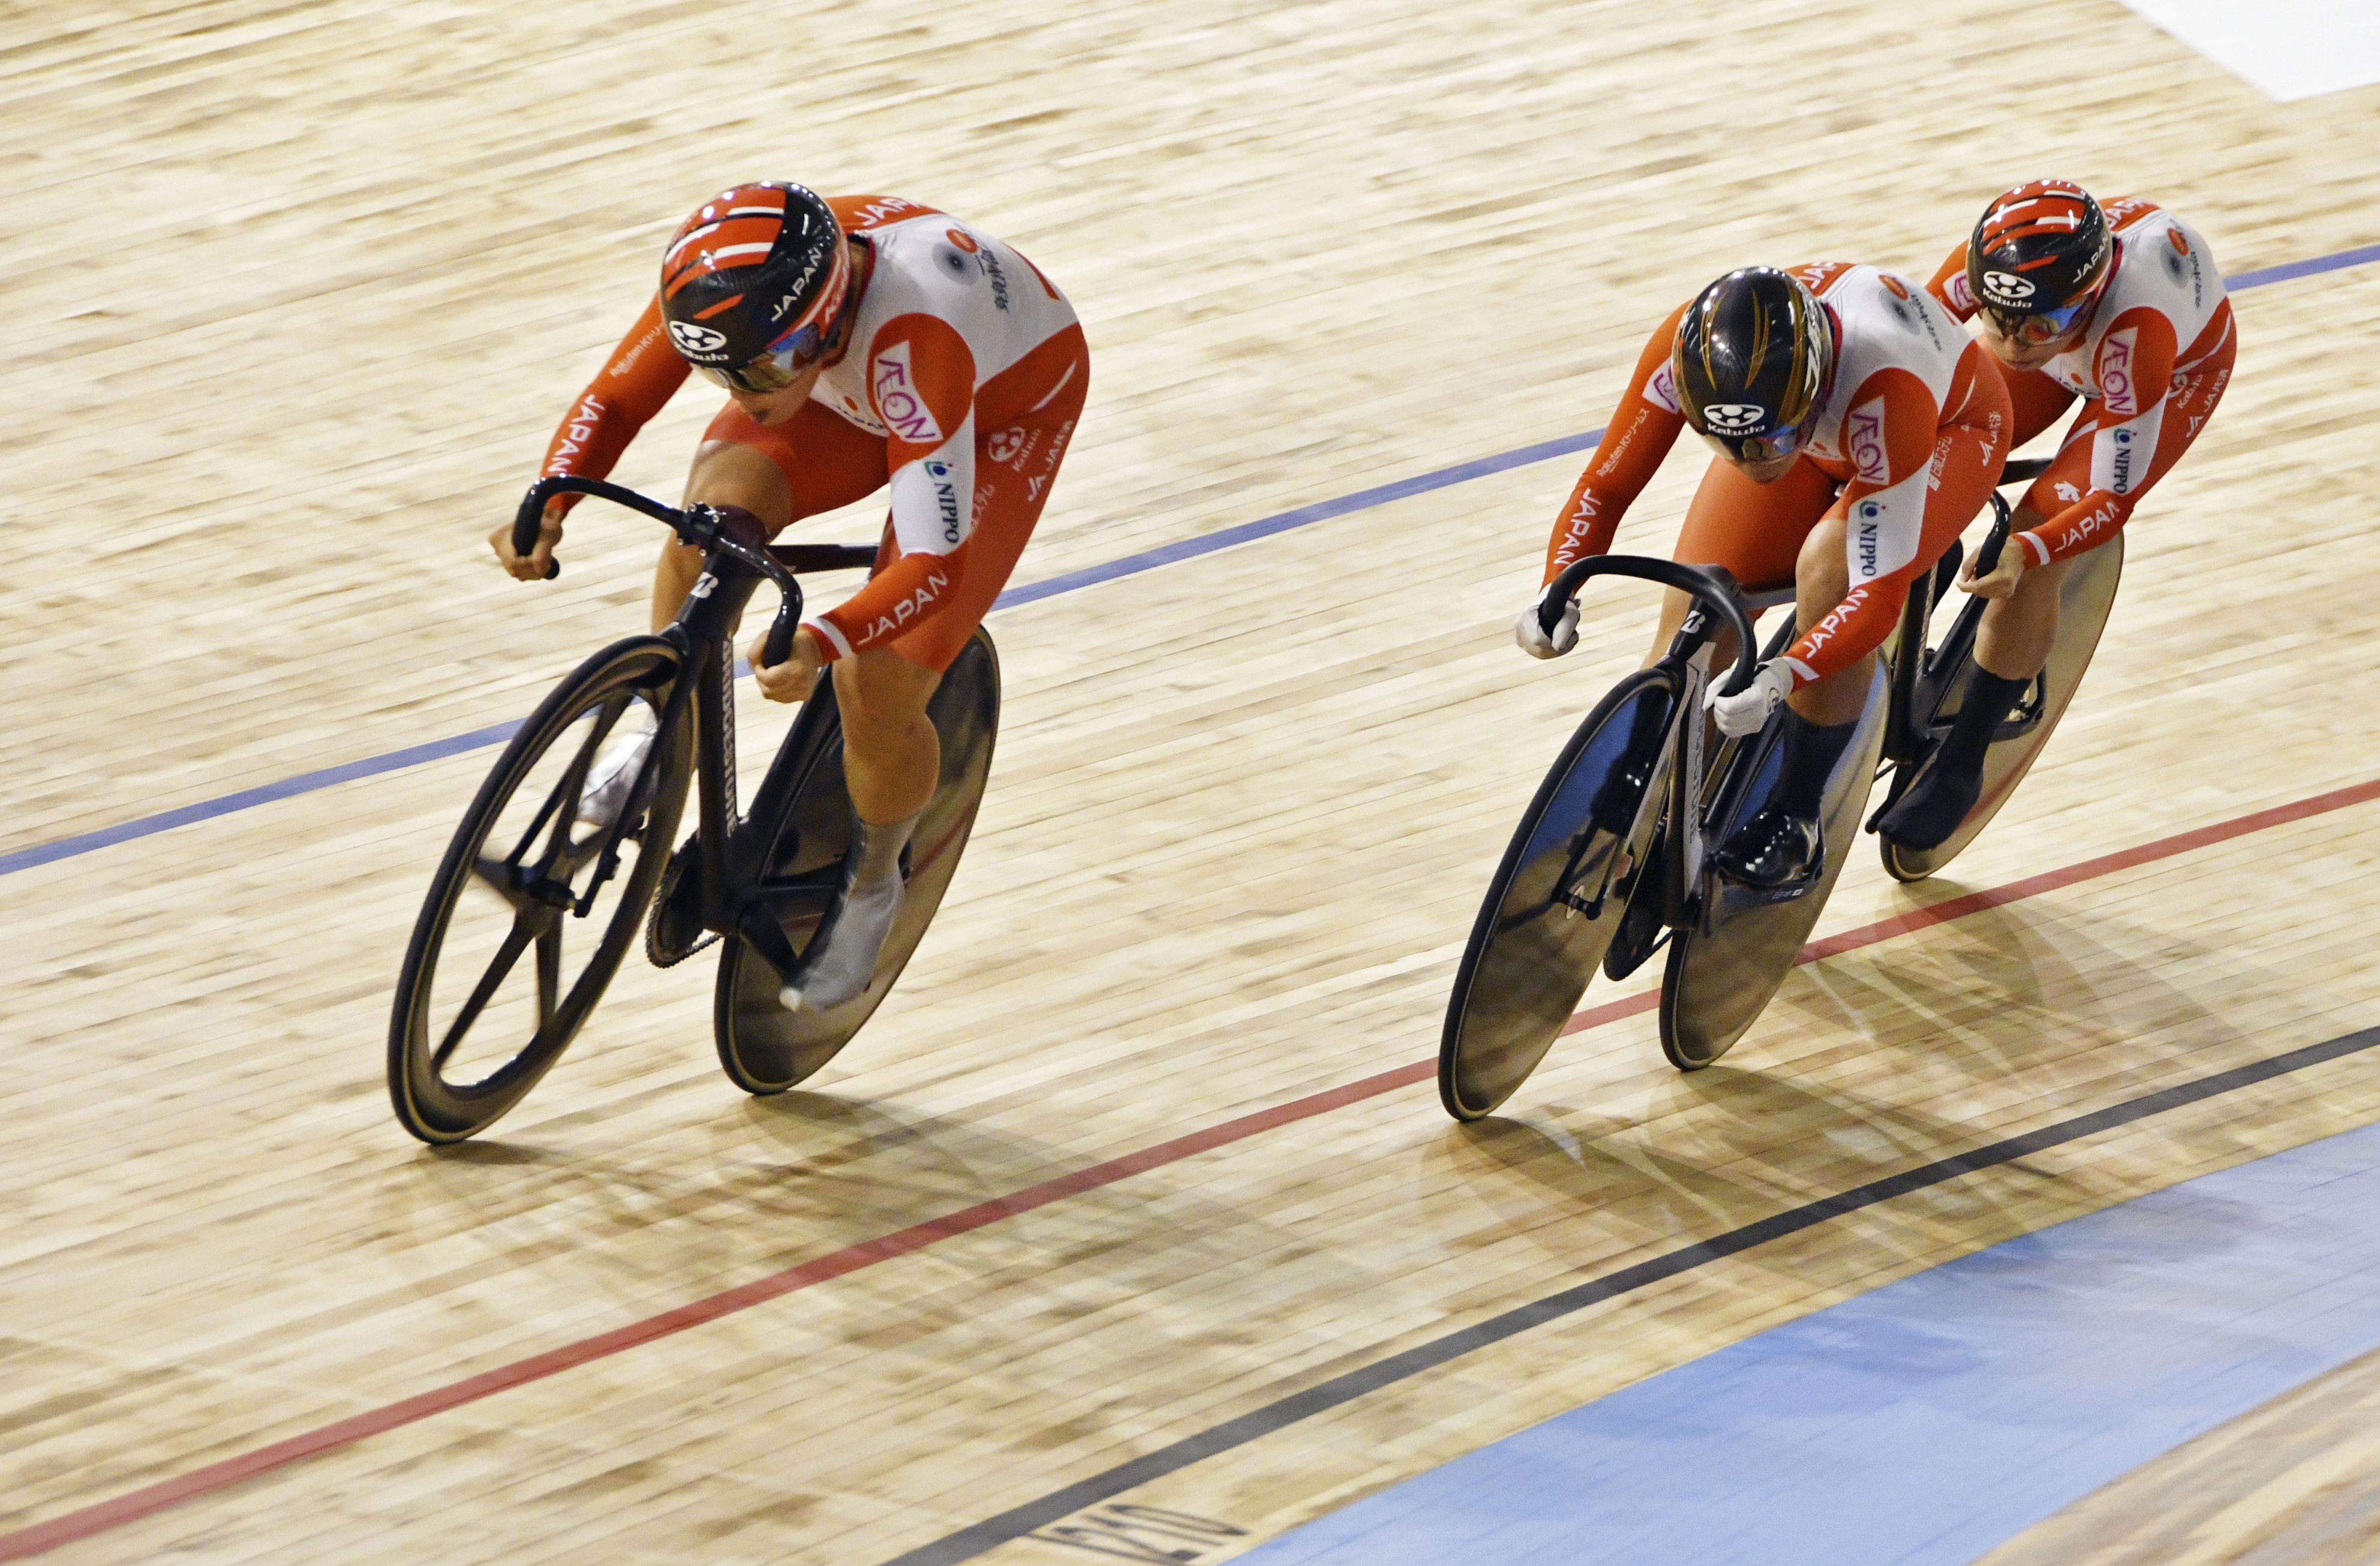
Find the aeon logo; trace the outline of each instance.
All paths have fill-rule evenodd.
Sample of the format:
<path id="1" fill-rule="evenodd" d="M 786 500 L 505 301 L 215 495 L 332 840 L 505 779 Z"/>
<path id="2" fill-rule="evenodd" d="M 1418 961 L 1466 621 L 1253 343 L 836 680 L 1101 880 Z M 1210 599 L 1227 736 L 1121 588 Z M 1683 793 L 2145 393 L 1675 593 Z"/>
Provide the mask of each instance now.
<path id="1" fill-rule="evenodd" d="M 726 346 L 727 339 L 723 334 L 712 328 L 690 322 L 671 322 L 668 325 L 669 335 L 681 352 L 690 355 L 714 355 Z"/>
<path id="2" fill-rule="evenodd" d="M 1767 419 L 1767 409 L 1755 405 L 1719 403 L 1706 405 L 1701 410 L 1704 421 L 1713 432 L 1730 434 L 1742 433 L 1754 430 Z"/>
<path id="3" fill-rule="evenodd" d="M 2036 285 L 2029 280 L 2006 272 L 1995 270 L 1985 273 L 1983 282 L 1985 294 L 1998 303 L 2020 303 L 2033 297 L 2037 292 Z"/>
<path id="4" fill-rule="evenodd" d="M 2136 338 L 2136 329 L 2129 328 L 2109 335 L 2103 346 L 2098 369 L 2098 382 L 2107 409 L 2110 415 L 2128 418 L 2138 412 L 2137 389 L 2132 366 Z"/>
<path id="5" fill-rule="evenodd" d="M 1877 397 L 1853 410 L 1846 421 L 1846 443 L 1857 474 L 1863 480 L 1880 485 L 1888 481 L 1889 470 L 1888 455 L 1884 440 L 1882 399 Z"/>
<path id="6" fill-rule="evenodd" d="M 877 355 L 872 367 L 871 392 L 878 410 L 884 422 L 905 442 L 915 445 L 930 446 L 941 443 L 944 435 L 928 405 L 917 394 L 911 373 L 911 346 L 905 341 L 895 343 Z"/>

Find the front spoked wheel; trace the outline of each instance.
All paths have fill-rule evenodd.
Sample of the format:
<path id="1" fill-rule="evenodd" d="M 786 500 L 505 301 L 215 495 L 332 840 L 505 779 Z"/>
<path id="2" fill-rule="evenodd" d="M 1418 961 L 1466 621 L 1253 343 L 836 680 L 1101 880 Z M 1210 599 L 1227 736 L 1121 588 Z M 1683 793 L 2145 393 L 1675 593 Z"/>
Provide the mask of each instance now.
<path id="1" fill-rule="evenodd" d="M 389 1085 L 395 1115 L 409 1133 L 431 1144 L 456 1142 L 486 1128 L 528 1093 L 572 1039 L 618 968 L 657 887 L 686 794 L 691 755 L 691 712 L 662 722 L 683 659 L 671 642 L 635 637 L 597 653 L 552 692 L 509 742 L 452 839 L 418 920 L 396 989 L 389 1044 Z M 603 782 L 637 730 L 659 727 L 643 764 L 605 791 Z"/>
<path id="2" fill-rule="evenodd" d="M 1671 673 L 1659 667 L 1632 674 L 1613 689 L 1574 733 L 1521 821 L 1496 872 L 1461 961 L 1444 1024 L 1438 1072 L 1442 1105 L 1458 1121 L 1475 1121 L 1493 1111 L 1525 1080 L 1558 1038 L 1610 944 L 1641 878 L 1660 873 L 1649 849 L 1659 822 L 1666 779 L 1659 768 L 1677 697 Z"/>

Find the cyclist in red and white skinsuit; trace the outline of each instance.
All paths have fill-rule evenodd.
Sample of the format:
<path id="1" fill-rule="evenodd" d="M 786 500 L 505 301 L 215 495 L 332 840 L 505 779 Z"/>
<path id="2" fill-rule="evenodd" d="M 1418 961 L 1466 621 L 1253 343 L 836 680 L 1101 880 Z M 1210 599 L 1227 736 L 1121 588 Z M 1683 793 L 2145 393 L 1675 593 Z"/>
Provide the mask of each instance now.
<path id="1" fill-rule="evenodd" d="M 2209 247 L 2197 231 L 2148 200 L 2130 197 L 2101 209 L 2082 189 L 2064 181 L 2033 181 L 1993 199 L 1969 242 L 1951 252 L 1928 287 L 1961 320 L 1980 319 L 1983 341 L 2002 362 L 2014 412 L 2013 443 L 2019 447 L 2047 429 L 2077 398 L 2082 403 L 2049 469 L 2031 485 L 2016 513 L 2013 539 L 1994 572 L 1976 579 L 1971 566 L 1962 586 L 1990 601 L 1977 631 L 1975 667 L 1950 733 L 1877 830 L 1910 847 L 1929 848 L 1947 839 L 1978 799 L 1985 752 L 1995 731 L 2046 663 L 2057 631 L 2060 584 L 2070 561 L 2110 539 L 2205 427 L 2232 376 L 2237 342 L 2232 310 Z"/>
<path id="2" fill-rule="evenodd" d="M 665 252 L 661 288 L 555 432 L 543 471 L 600 477 L 697 368 L 730 391 L 695 457 L 686 501 L 749 510 L 772 536 L 792 522 L 890 490 L 890 515 L 872 578 L 840 607 L 806 616 L 787 662 L 755 672 L 771 700 L 801 700 L 822 668 L 832 664 L 844 736 L 844 769 L 857 819 L 842 901 L 787 999 L 826 1009 L 864 990 L 901 897 L 900 851 L 939 779 L 939 745 L 925 703 L 1005 583 L 1043 508 L 1085 403 L 1087 349 L 1071 303 L 1028 260 L 996 237 L 932 208 L 889 195 L 822 199 L 798 186 L 772 182 L 734 187 L 692 213 Z M 673 619 L 699 571 L 700 552 L 672 540 L 659 561 L 651 610 L 656 630 Z M 550 504 L 537 550 L 517 557 L 504 528 L 491 539 L 506 567 L 526 580 L 543 576 L 574 495 Z M 606 786 L 624 795 L 642 756 L 626 741 L 591 771 L 587 807 L 600 809 Z"/>
<path id="3" fill-rule="evenodd" d="M 1756 733 L 1780 701 L 1787 703 L 1785 771 L 1774 799 L 1717 852 L 1720 868 L 1753 886 L 1785 886 L 1811 873 L 1822 854 L 1818 827 L 1825 787 L 1865 704 L 1874 654 L 1895 627 L 1911 582 L 1937 560 L 1987 500 L 2009 450 L 2010 402 L 1992 360 L 1921 287 L 1874 267 L 1825 262 L 1779 272 L 1761 267 L 1728 274 L 1661 322 L 1641 354 L 1631 383 L 1551 537 L 1543 577 L 1548 584 L 1573 560 L 1608 551 L 1620 519 L 1689 424 L 1719 451 L 1691 504 L 1673 555 L 1680 561 L 1722 565 L 1750 588 L 1794 585 L 1801 637 L 1740 694 L 1710 697 L 1719 726 L 1730 735 Z M 1542 658 L 1575 643 L 1575 605 L 1548 638 L 1532 609 L 1515 625 L 1523 648 Z M 1651 656 L 1658 659 L 1682 621 L 1690 600 L 1670 591 Z"/>

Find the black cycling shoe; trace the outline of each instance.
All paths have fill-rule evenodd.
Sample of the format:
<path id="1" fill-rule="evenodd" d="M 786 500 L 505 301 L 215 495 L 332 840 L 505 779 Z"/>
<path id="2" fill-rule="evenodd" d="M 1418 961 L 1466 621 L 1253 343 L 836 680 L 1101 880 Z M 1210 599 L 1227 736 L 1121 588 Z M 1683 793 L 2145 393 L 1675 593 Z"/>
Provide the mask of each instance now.
<path id="1" fill-rule="evenodd" d="M 1876 831 L 1897 846 L 1912 851 L 1926 851 L 1939 846 L 1957 832 L 1974 807 L 1980 795 L 1983 758 L 1975 757 L 1971 761 L 1938 751 L 1926 764 L 1909 789 L 1877 818 Z"/>
<path id="2" fill-rule="evenodd" d="M 1758 811 L 1713 853 L 1713 864 L 1723 876 L 1742 885 L 1763 891 L 1785 889 L 1813 877 L 1823 861 L 1822 833 L 1816 819 L 1792 814 L 1773 803 Z"/>

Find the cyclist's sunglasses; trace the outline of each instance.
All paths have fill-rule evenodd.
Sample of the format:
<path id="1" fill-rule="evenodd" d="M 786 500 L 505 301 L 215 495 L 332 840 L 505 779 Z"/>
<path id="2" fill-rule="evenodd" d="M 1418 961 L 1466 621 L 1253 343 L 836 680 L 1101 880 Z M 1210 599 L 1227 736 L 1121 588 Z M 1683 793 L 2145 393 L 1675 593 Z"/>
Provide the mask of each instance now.
<path id="1" fill-rule="evenodd" d="M 1723 455 L 1740 463 L 1754 465 L 1768 463 L 1798 454 L 1807 443 L 1809 431 L 1806 428 L 1789 426 L 1766 434 L 1740 436 L 1704 431 L 1704 439 Z"/>
<path id="2" fill-rule="evenodd" d="M 759 395 L 777 392 L 794 383 L 807 369 L 824 356 L 834 322 L 815 321 L 793 329 L 768 346 L 758 358 L 735 370 L 699 366 L 701 374 L 723 386 Z"/>
<path id="3" fill-rule="evenodd" d="M 2029 346 L 2044 346 L 2065 338 L 2096 302 L 2098 291 L 2095 288 L 2060 310 L 2022 314 L 1985 306 L 1983 310 L 1996 335 Z"/>

